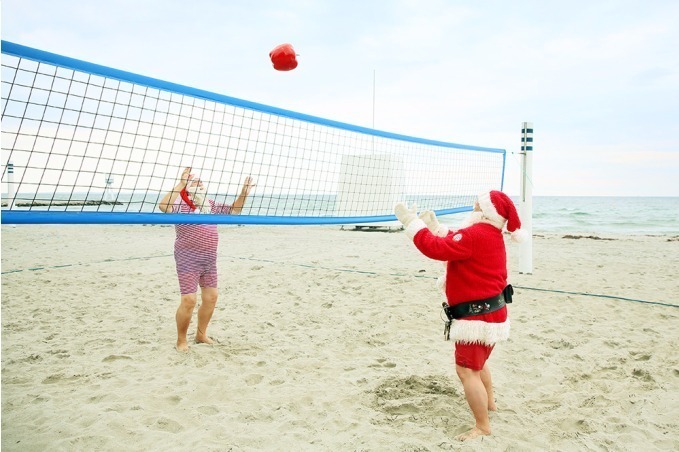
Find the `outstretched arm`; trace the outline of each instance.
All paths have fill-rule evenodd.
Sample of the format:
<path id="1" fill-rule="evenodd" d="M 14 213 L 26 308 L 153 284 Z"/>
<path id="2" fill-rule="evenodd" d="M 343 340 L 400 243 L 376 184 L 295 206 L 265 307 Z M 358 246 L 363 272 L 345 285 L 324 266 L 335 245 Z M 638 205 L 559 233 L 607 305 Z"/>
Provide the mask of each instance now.
<path id="1" fill-rule="evenodd" d="M 415 245 L 422 254 L 432 259 L 444 261 L 455 260 L 461 260 L 470 257 L 473 249 L 473 242 L 472 237 L 460 234 L 454 237 L 434 235 L 428 228 L 425 220 L 417 217 L 417 209 L 414 204 L 409 210 L 404 203 L 398 203 L 394 209 L 397 219 L 404 225 L 406 234 L 409 238 L 413 239 Z M 434 224 L 430 215 L 425 212 L 421 215 L 432 223 L 432 227 L 436 227 L 437 231 L 441 225 Z"/>
<path id="2" fill-rule="evenodd" d="M 191 167 L 186 167 L 182 173 L 180 180 L 175 187 L 162 198 L 158 204 L 158 207 L 162 212 L 167 213 L 172 211 L 172 207 L 176 199 L 184 188 L 186 188 L 190 175 Z"/>
<path id="3" fill-rule="evenodd" d="M 253 181 L 252 177 L 247 176 L 243 184 L 240 194 L 234 202 L 231 207 L 231 213 L 236 215 L 241 213 L 243 207 L 247 197 L 251 191 L 256 185 Z"/>

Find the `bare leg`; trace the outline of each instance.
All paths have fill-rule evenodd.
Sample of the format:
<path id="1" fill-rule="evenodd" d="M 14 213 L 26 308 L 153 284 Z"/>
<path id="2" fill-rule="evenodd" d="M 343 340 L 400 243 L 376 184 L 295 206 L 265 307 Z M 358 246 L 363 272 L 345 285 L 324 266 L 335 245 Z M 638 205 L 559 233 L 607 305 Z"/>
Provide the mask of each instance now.
<path id="1" fill-rule="evenodd" d="M 201 288 L 201 304 L 198 310 L 198 326 L 195 339 L 196 343 L 203 343 L 212 344 L 213 340 L 207 335 L 207 328 L 215 308 L 218 296 L 218 288 Z"/>
<path id="2" fill-rule="evenodd" d="M 474 416 L 475 420 L 475 427 L 466 432 L 455 437 L 457 439 L 463 441 L 471 439 L 484 435 L 488 435 L 491 433 L 490 424 L 488 413 L 488 394 L 481 378 L 481 371 L 478 371 L 456 365 L 456 371 L 463 385 L 466 398 Z"/>
<path id="3" fill-rule="evenodd" d="M 176 313 L 177 333 L 177 338 L 176 349 L 181 352 L 187 352 L 189 348 L 187 341 L 187 333 L 196 303 L 196 293 L 186 294 L 181 296 L 180 306 L 178 308 Z"/>
<path id="4" fill-rule="evenodd" d="M 492 384 L 492 380 L 490 371 L 488 367 L 487 363 L 485 363 L 483 369 L 481 370 L 480 377 L 486 390 L 488 398 L 488 411 L 496 411 L 497 409 L 495 402 Z"/>

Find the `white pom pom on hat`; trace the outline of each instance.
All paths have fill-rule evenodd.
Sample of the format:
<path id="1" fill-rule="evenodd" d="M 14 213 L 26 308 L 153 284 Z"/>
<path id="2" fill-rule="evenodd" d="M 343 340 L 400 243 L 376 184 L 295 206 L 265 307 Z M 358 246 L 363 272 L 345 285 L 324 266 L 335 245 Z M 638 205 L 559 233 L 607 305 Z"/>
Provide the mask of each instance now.
<path id="1" fill-rule="evenodd" d="M 512 241 L 519 243 L 526 241 L 529 237 L 529 236 L 528 232 L 522 229 L 518 229 L 513 232 L 510 235 Z"/>
<path id="2" fill-rule="evenodd" d="M 507 230 L 511 235 L 511 239 L 516 242 L 522 242 L 527 238 L 528 233 L 521 229 L 521 222 L 514 204 L 510 198 L 505 193 L 495 190 L 490 190 L 492 191 L 483 193 L 478 196 L 478 200 L 479 206 L 485 217 L 492 221 L 500 230 L 506 224 Z"/>

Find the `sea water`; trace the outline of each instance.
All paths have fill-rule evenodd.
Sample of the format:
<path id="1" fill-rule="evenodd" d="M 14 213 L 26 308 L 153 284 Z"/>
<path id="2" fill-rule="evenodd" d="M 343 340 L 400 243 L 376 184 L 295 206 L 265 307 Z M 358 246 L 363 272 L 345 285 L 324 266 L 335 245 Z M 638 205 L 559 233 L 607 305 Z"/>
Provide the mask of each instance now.
<path id="1" fill-rule="evenodd" d="M 580 197 L 558 196 L 535 196 L 533 200 L 533 233 L 570 233 L 652 235 L 679 235 L 679 197 Z M 449 226 L 458 227 L 468 213 L 443 217 L 441 221 Z M 518 199 L 513 198 L 515 202 L 518 208 Z"/>

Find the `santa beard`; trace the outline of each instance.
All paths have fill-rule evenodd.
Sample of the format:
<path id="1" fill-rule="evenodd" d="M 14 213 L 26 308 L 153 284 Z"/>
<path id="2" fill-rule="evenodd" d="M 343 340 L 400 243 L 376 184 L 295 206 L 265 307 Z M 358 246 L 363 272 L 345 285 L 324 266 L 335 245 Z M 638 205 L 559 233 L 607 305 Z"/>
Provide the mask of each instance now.
<path id="1" fill-rule="evenodd" d="M 466 228 L 471 226 L 480 222 L 484 219 L 483 212 L 479 211 L 472 211 L 466 219 L 464 219 L 461 225 L 461 228 Z"/>
<path id="2" fill-rule="evenodd" d="M 482 211 L 472 211 L 468 217 L 463 221 L 461 225 L 461 229 L 466 228 L 478 223 L 486 223 L 494 226 L 501 230 L 504 226 L 504 222 L 497 222 L 493 221 L 486 217 Z"/>
<path id="3" fill-rule="evenodd" d="M 197 185 L 195 186 L 188 186 L 187 191 L 191 196 L 193 202 L 196 207 L 203 213 L 211 214 L 211 207 L 209 203 L 206 199 L 206 188 L 203 186 Z"/>

